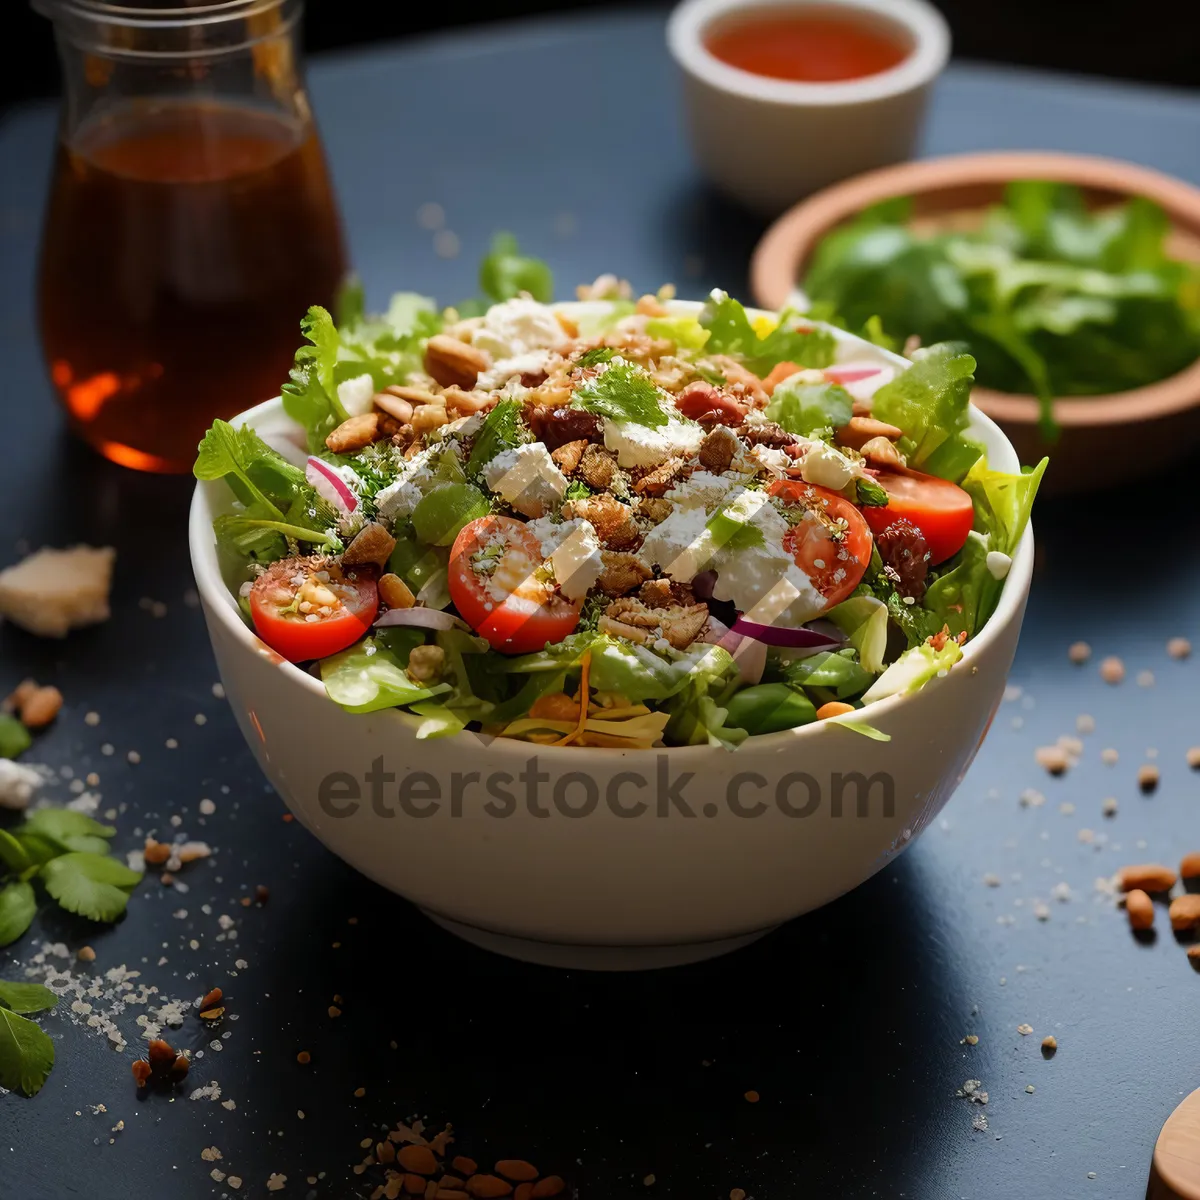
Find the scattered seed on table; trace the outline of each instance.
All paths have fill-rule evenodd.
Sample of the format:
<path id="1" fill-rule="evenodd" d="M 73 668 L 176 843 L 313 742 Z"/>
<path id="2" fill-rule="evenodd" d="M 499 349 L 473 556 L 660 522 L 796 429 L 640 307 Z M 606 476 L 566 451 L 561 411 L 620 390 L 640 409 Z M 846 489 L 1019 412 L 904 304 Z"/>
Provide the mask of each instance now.
<path id="1" fill-rule="evenodd" d="M 1186 756 L 1187 765 L 1193 769 L 1200 769 L 1200 746 L 1194 746 L 1187 749 Z"/>
<path id="2" fill-rule="evenodd" d="M 1139 890 L 1152 893 L 1169 891 L 1176 883 L 1178 876 L 1173 869 L 1162 864 L 1142 864 L 1128 865 L 1121 868 L 1117 876 L 1118 885 L 1121 890 L 1128 892 Z"/>
<path id="3" fill-rule="evenodd" d="M 215 682 L 212 686 L 211 691 L 214 698 L 219 699 L 224 699 L 226 694 L 223 684 L 219 682 Z"/>
<path id="4" fill-rule="evenodd" d="M 745 1200 L 747 1194 L 743 1189 L 736 1187 L 729 1192 L 729 1200 Z"/>
<path id="5" fill-rule="evenodd" d="M 330 1018 L 336 1018 L 342 1015 L 341 1009 L 334 1005 L 330 1005 L 327 1011 Z"/>
<path id="6" fill-rule="evenodd" d="M 301 1051 L 296 1055 L 297 1062 L 305 1066 L 311 1062 L 311 1054 L 307 1051 Z"/>
<path id="7" fill-rule="evenodd" d="M 1057 745 L 1038 747 L 1035 751 L 1035 761 L 1051 775 L 1062 775 L 1070 765 L 1070 758 L 1065 749 Z"/>
<path id="8" fill-rule="evenodd" d="M 1057 1050 L 1058 1046 L 1056 1038 L 1052 1035 L 1048 1035 L 1043 1040 L 1041 1044 L 1041 1048 L 1044 1054 L 1051 1055 Z"/>
<path id="9" fill-rule="evenodd" d="M 1105 682 L 1114 685 L 1121 683 L 1125 675 L 1125 668 L 1122 660 L 1115 656 L 1109 656 L 1102 661 L 1099 669 L 1101 677 Z"/>
<path id="10" fill-rule="evenodd" d="M 1096 724 L 1094 717 L 1089 714 L 1079 714 L 1076 719 L 1076 728 L 1079 733 L 1085 734 L 1089 734 L 1095 731 Z"/>
<path id="11" fill-rule="evenodd" d="M 989 887 L 999 887 L 1002 883 L 1001 877 L 993 873 L 988 873 L 983 876 L 982 882 Z"/>
<path id="12" fill-rule="evenodd" d="M 1200 879 L 1200 851 L 1195 851 L 1185 855 L 1181 861 L 1179 871 L 1180 877 L 1186 880 Z"/>
<path id="13" fill-rule="evenodd" d="M 366 1095 L 366 1091 L 365 1087 L 358 1087 L 354 1092 L 354 1096 L 357 1098 L 362 1098 Z"/>
<path id="14" fill-rule="evenodd" d="M 1116 798 L 1112 797 L 1108 797 L 1103 800 L 1102 805 L 1102 812 L 1105 817 L 1114 817 L 1118 811 L 1118 802 Z"/>
<path id="15" fill-rule="evenodd" d="M 1026 1093 L 1030 1094 L 1034 1094 L 1036 1088 L 1032 1085 L 1027 1085 L 1025 1089 Z"/>
<path id="16" fill-rule="evenodd" d="M 1139 672 L 1135 680 L 1140 687 L 1147 688 L 1154 686 L 1155 682 L 1155 677 L 1152 671 L 1147 669 Z"/>
<path id="17" fill-rule="evenodd" d="M 1154 924 L 1154 906 L 1147 892 L 1141 889 L 1134 889 L 1128 892 L 1126 899 L 1126 907 L 1128 920 L 1131 928 L 1136 931 L 1145 931 L 1151 929 Z"/>
<path id="18" fill-rule="evenodd" d="M 1077 641 L 1069 646 L 1067 654 L 1070 661 L 1075 664 L 1080 665 L 1087 662 L 1091 656 L 1092 652 L 1090 645 L 1082 641 Z"/>
<path id="19" fill-rule="evenodd" d="M 95 960 L 96 954 L 93 948 L 89 945 L 85 945 L 78 950 L 76 956 L 79 961 L 86 962 L 91 962 Z"/>
<path id="20" fill-rule="evenodd" d="M 193 719 L 195 724 L 198 726 L 204 726 L 207 722 L 207 716 L 203 713 L 196 713 Z"/>
<path id="21" fill-rule="evenodd" d="M 135 750 L 130 750 L 127 754 L 127 761 L 131 764 L 135 765 L 141 762 L 141 757 L 139 752 Z"/>
<path id="22" fill-rule="evenodd" d="M 962 1039 L 962 1043 L 967 1045 L 974 1046 L 979 1043 L 979 1039 L 978 1035 L 972 1034 L 968 1034 Z"/>
<path id="23" fill-rule="evenodd" d="M 1017 1032 L 1023 1036 L 1026 1036 L 1033 1033 L 1033 1027 L 1025 1022 L 1017 1026 Z"/>
<path id="24" fill-rule="evenodd" d="M 99 713 L 95 711 L 88 711 L 84 717 L 84 722 L 89 726 L 97 726 L 100 722 L 101 718 Z"/>
<path id="25" fill-rule="evenodd" d="M 1106 765 L 1111 766 L 1116 764 L 1119 759 L 1118 751 L 1114 748 L 1104 748 L 1101 753 L 1101 761 Z"/>
<path id="26" fill-rule="evenodd" d="M 1166 645 L 1168 656 L 1174 659 L 1181 660 L 1189 657 L 1192 651 L 1192 647 L 1190 641 L 1184 637 L 1174 637 L 1169 639 Z"/>
<path id="27" fill-rule="evenodd" d="M 1177 897 L 1171 901 L 1169 909 L 1169 917 L 1172 929 L 1176 932 L 1183 932 L 1194 929 L 1200 928 L 1200 894 L 1189 893 Z"/>
<path id="28" fill-rule="evenodd" d="M 653 1186 L 656 1181 L 656 1176 L 652 1173 L 646 1175 L 643 1180 L 643 1185 L 647 1187 Z"/>
<path id="29" fill-rule="evenodd" d="M 1152 764 L 1147 763 L 1138 768 L 1137 779 L 1139 788 L 1146 793 L 1152 792 L 1157 788 L 1160 777 L 1159 769 Z"/>
<path id="30" fill-rule="evenodd" d="M 1187 952 L 1187 957 L 1196 969 L 1200 971 L 1200 943 L 1190 946 Z"/>

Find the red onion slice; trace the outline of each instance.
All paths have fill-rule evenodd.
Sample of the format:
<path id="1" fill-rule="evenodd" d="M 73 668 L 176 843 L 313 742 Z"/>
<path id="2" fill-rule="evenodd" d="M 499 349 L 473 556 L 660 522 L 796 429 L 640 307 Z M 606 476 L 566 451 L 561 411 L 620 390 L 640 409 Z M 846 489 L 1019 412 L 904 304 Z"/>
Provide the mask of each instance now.
<path id="1" fill-rule="evenodd" d="M 470 626 L 459 618 L 450 613 L 440 610 L 419 606 L 417 607 L 390 609 L 374 622 L 374 628 L 406 626 L 445 631 L 455 629 L 460 629 L 470 632 Z"/>
<path id="2" fill-rule="evenodd" d="M 840 367 L 836 366 L 826 368 L 823 373 L 827 381 L 842 384 L 856 382 L 873 376 L 882 372 L 882 367 L 858 367 L 850 365 Z"/>
<path id="3" fill-rule="evenodd" d="M 739 617 L 732 628 L 731 633 L 755 640 L 769 646 L 792 648 L 821 648 L 842 645 L 844 640 L 816 630 L 805 628 L 784 628 L 761 624 Z"/>
<path id="4" fill-rule="evenodd" d="M 333 467 L 321 460 L 310 456 L 307 461 L 305 473 L 307 480 L 318 494 L 343 514 L 348 515 L 354 512 L 358 504 L 357 497 Z"/>
<path id="5" fill-rule="evenodd" d="M 692 591 L 698 600 L 709 600 L 712 596 L 714 587 L 718 577 L 716 570 L 706 570 L 696 575 L 691 582 Z"/>

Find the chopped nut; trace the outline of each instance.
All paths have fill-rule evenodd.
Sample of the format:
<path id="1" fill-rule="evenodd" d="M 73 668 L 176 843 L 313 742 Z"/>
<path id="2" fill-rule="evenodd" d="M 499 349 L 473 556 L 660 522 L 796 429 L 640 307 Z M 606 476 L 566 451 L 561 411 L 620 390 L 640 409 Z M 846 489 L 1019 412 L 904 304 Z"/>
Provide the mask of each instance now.
<path id="1" fill-rule="evenodd" d="M 383 525 L 377 522 L 370 522 L 364 526 L 349 544 L 342 556 L 343 567 L 372 564 L 382 567 L 387 561 L 395 547 L 396 540 Z"/>
<path id="2" fill-rule="evenodd" d="M 1056 1038 L 1052 1035 L 1048 1035 L 1042 1040 L 1041 1047 L 1044 1054 L 1051 1055 L 1057 1050 L 1058 1046 Z"/>
<path id="3" fill-rule="evenodd" d="M 600 445 L 589 443 L 577 465 L 576 472 L 579 479 L 590 488 L 601 491 L 611 487 L 617 475 L 618 468 L 616 455 Z"/>
<path id="4" fill-rule="evenodd" d="M 531 1181 L 537 1179 L 539 1172 L 532 1164 L 525 1160 L 511 1159 L 504 1159 L 497 1162 L 494 1167 L 494 1171 L 499 1175 L 515 1182 Z"/>
<path id="5" fill-rule="evenodd" d="M 144 846 L 143 853 L 144 860 L 147 864 L 158 865 L 166 862 L 171 856 L 171 845 L 158 842 L 153 839 L 147 839 Z"/>
<path id="6" fill-rule="evenodd" d="M 1153 893 L 1168 892 L 1177 882 L 1177 873 L 1169 867 L 1159 864 L 1140 864 L 1122 867 L 1118 873 L 1117 879 L 1120 890 L 1127 892 L 1138 890 Z"/>
<path id="7" fill-rule="evenodd" d="M 376 411 L 350 417 L 339 425 L 326 436 L 325 443 L 328 450 L 340 454 L 353 454 L 371 444 L 379 437 L 384 436 L 384 425 L 380 422 L 384 415 Z"/>
<path id="8" fill-rule="evenodd" d="M 609 549 L 630 549 L 641 541 L 641 533 L 634 518 L 632 509 L 608 493 L 571 500 L 563 509 L 564 517 L 586 519 L 592 524 L 600 541 Z"/>
<path id="9" fill-rule="evenodd" d="M 379 578 L 378 589 L 381 600 L 390 609 L 401 609 L 410 608 L 415 605 L 415 596 L 409 587 L 398 575 L 391 573 L 385 573 Z"/>
<path id="10" fill-rule="evenodd" d="M 397 1160 L 407 1171 L 415 1174 L 428 1176 L 434 1173 L 438 1168 L 437 1160 L 433 1153 L 427 1146 L 419 1145 L 405 1145 L 397 1152 Z"/>
<path id="11" fill-rule="evenodd" d="M 699 603 L 686 606 L 674 605 L 664 608 L 649 608 L 639 600 L 628 596 L 612 601 L 600 619 L 600 627 L 618 625 L 633 628 L 644 636 L 631 638 L 636 641 L 654 641 L 661 635 L 676 649 L 686 649 L 701 633 L 708 621 L 708 610 L 705 604 Z M 630 637 L 629 632 L 620 635 Z"/>
<path id="12" fill-rule="evenodd" d="M 466 1184 L 466 1191 L 469 1196 L 481 1200 L 492 1200 L 510 1195 L 513 1189 L 511 1184 L 495 1175 L 487 1174 L 476 1174 L 469 1179 Z"/>
<path id="13" fill-rule="evenodd" d="M 1176 933 L 1200 927 L 1200 894 L 1189 893 L 1177 897 L 1171 901 L 1169 908 L 1169 917 L 1172 928 Z"/>
<path id="14" fill-rule="evenodd" d="M 411 423 L 413 433 L 419 435 L 431 432 L 446 425 L 449 419 L 446 408 L 438 405 L 428 405 L 417 409 L 414 413 Z"/>
<path id="15" fill-rule="evenodd" d="M 1088 643 L 1080 641 L 1071 644 L 1068 650 L 1068 657 L 1071 662 L 1077 665 L 1081 665 L 1090 659 L 1092 653 L 1092 649 Z"/>
<path id="16" fill-rule="evenodd" d="M 562 1178 L 556 1175 L 546 1177 L 534 1184 L 531 1194 L 534 1200 L 547 1200 L 560 1194 L 565 1188 L 565 1183 Z"/>
<path id="17" fill-rule="evenodd" d="M 1184 881 L 1200 880 L 1200 851 L 1194 851 L 1184 856 L 1180 863 L 1179 874 Z"/>
<path id="18" fill-rule="evenodd" d="M 450 1165 L 463 1176 L 469 1176 L 473 1174 L 477 1171 L 477 1163 L 473 1160 L 465 1156 L 455 1156 Z"/>
<path id="19" fill-rule="evenodd" d="M 661 497 L 672 485 L 684 466 L 683 460 L 679 458 L 668 458 L 667 460 L 644 475 L 634 483 L 633 490 L 639 495 Z"/>
<path id="20" fill-rule="evenodd" d="M 1126 913 L 1131 928 L 1136 931 L 1145 931 L 1153 927 L 1154 921 L 1154 906 L 1150 897 L 1143 889 L 1131 889 L 1126 896 Z"/>
<path id="21" fill-rule="evenodd" d="M 42 728 L 51 723 L 62 709 L 63 697 L 58 688 L 51 686 L 38 687 L 31 693 L 26 696 L 20 707 L 20 720 L 30 729 Z"/>
<path id="22" fill-rule="evenodd" d="M 566 443 L 554 450 L 551 454 L 552 461 L 557 465 L 564 475 L 570 476 L 579 466 L 582 459 L 590 444 L 587 440 L 577 440 Z"/>
<path id="23" fill-rule="evenodd" d="M 335 1005 L 330 1005 L 327 1010 L 329 1018 L 336 1018 L 342 1016 L 342 1010 Z"/>
<path id="24" fill-rule="evenodd" d="M 91 962 L 96 960 L 96 954 L 93 948 L 89 945 L 85 945 L 78 950 L 76 956 L 79 961 L 84 962 Z"/>
<path id="25" fill-rule="evenodd" d="M 897 467 L 905 467 L 904 457 L 893 442 L 885 438 L 877 437 L 868 440 L 859 448 L 859 452 L 862 456 L 873 464 Z"/>
<path id="26" fill-rule="evenodd" d="M 424 359 L 425 370 L 443 387 L 458 386 L 468 390 L 474 388 L 480 373 L 487 370 L 492 364 L 491 356 L 484 351 L 458 339 L 444 334 L 437 334 L 427 341 Z"/>
<path id="27" fill-rule="evenodd" d="M 740 446 L 739 437 L 731 430 L 724 425 L 713 428 L 705 437 L 698 450 L 698 459 L 701 466 L 710 473 L 719 474 L 728 470 Z"/>
<path id="28" fill-rule="evenodd" d="M 880 437 L 893 442 L 899 440 L 903 435 L 903 430 L 887 423 L 868 416 L 852 416 L 851 420 L 836 431 L 837 440 L 843 445 L 854 449 L 858 449 L 873 438 Z"/>
<path id="29" fill-rule="evenodd" d="M 748 1090 L 744 1095 L 745 1100 L 750 1103 L 757 1103 L 761 1097 L 758 1092 L 754 1090 Z"/>
<path id="30" fill-rule="evenodd" d="M 1107 683 L 1114 685 L 1121 683 L 1125 675 L 1125 668 L 1121 659 L 1115 656 L 1111 656 L 1104 659 L 1100 665 L 1100 676 Z"/>

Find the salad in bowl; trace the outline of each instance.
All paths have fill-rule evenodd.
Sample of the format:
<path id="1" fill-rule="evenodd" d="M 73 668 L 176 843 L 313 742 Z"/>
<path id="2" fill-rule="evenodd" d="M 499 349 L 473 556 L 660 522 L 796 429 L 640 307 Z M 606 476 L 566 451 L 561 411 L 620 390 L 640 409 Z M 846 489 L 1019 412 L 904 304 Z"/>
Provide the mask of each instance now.
<path id="1" fill-rule="evenodd" d="M 330 701 L 355 714 L 394 708 L 422 739 L 475 732 L 549 746 L 634 750 L 665 746 L 737 746 L 748 738 L 830 721 L 874 737 L 870 706 L 950 672 L 995 609 L 1045 465 L 1019 473 L 994 470 L 968 426 L 974 359 L 952 343 L 918 350 L 907 363 L 795 312 L 756 315 L 719 290 L 701 304 L 675 301 L 668 290 L 636 301 L 612 293 L 556 305 L 511 285 L 491 305 L 442 309 L 421 296 L 399 293 L 383 315 L 369 315 L 350 291 L 334 316 L 313 307 L 301 325 L 305 340 L 281 395 L 287 426 L 214 423 L 198 450 L 197 478 L 227 483 L 232 498 L 212 523 L 223 576 L 247 621 L 273 653 L 320 676 Z"/>

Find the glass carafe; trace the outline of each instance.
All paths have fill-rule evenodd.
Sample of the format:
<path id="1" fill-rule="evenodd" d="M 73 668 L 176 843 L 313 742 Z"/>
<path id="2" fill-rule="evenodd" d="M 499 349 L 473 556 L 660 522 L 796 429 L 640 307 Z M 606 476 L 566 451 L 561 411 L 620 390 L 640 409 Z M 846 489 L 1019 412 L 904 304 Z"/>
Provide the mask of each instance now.
<path id="1" fill-rule="evenodd" d="M 300 341 L 299 322 L 309 304 L 331 304 L 346 267 L 338 210 L 303 84 L 297 35 L 303 0 L 174 0 L 116 5 L 89 0 L 33 0 L 53 20 L 65 80 L 61 125 L 42 239 L 39 284 L 40 328 L 48 369 L 74 429 L 111 460 L 144 471 L 187 472 L 206 426 L 278 393 Z"/>

